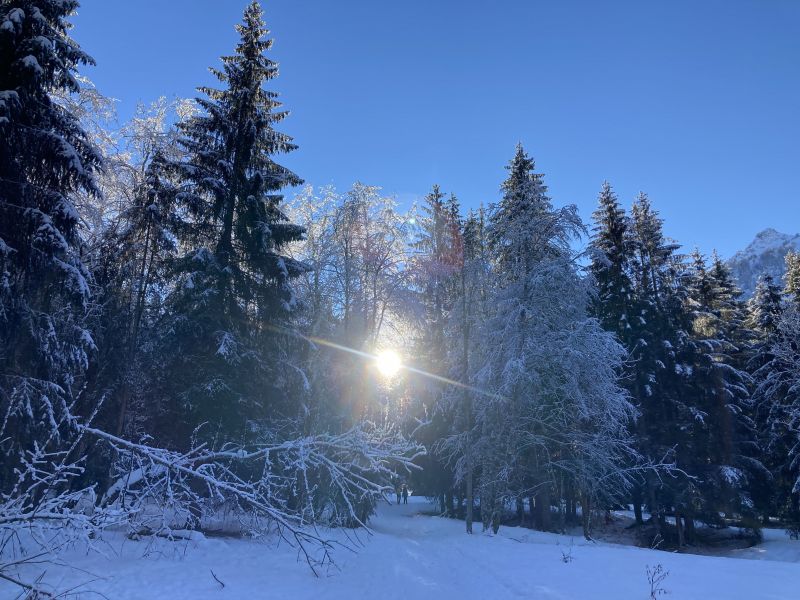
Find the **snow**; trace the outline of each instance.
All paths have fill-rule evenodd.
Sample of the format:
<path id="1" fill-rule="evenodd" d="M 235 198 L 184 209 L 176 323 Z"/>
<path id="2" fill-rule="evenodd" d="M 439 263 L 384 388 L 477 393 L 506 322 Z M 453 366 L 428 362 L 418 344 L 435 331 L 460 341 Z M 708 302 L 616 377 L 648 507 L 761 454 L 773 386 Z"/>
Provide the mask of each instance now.
<path id="1" fill-rule="evenodd" d="M 732 557 L 755 560 L 777 561 L 793 563 L 800 563 L 800 540 L 790 540 L 788 535 L 784 529 L 766 529 L 762 531 L 763 542 L 755 546 L 749 548 L 729 550 L 725 555 Z"/>
<path id="2" fill-rule="evenodd" d="M 42 75 L 44 72 L 36 58 L 32 55 L 27 55 L 20 60 L 24 68 L 34 71 L 38 75 Z"/>
<path id="3" fill-rule="evenodd" d="M 780 285 L 785 271 L 784 257 L 789 250 L 800 251 L 800 234 L 793 235 L 781 233 L 769 227 L 757 234 L 755 238 L 745 249 L 738 252 L 732 257 L 727 262 L 743 291 L 745 299 L 750 297 L 754 291 L 758 277 L 763 273 L 771 274 L 776 284 Z"/>
<path id="4" fill-rule="evenodd" d="M 65 587 L 95 578 L 83 588 L 85 598 L 94 597 L 90 590 L 114 600 L 148 598 L 191 599 L 278 598 L 334 600 L 353 600 L 358 598 L 459 600 L 516 598 L 554 599 L 638 600 L 650 596 L 645 569 L 660 564 L 670 573 L 662 585 L 670 597 L 682 599 L 796 599 L 800 578 L 800 542 L 790 540 L 783 531 L 768 530 L 763 544 L 750 549 L 731 551 L 732 558 L 670 553 L 604 543 L 589 543 L 580 538 L 503 527 L 497 536 L 482 534 L 466 535 L 461 521 L 421 515 L 434 509 L 423 500 L 411 496 L 409 505 L 387 505 L 380 507 L 370 533 L 349 531 L 364 543 L 354 553 L 342 548 L 333 551 L 338 565 L 317 579 L 286 543 L 275 546 L 247 540 L 190 535 L 175 542 L 162 539 L 125 540 L 120 534 L 107 534 L 105 556 L 74 551 L 68 558 L 75 566 L 90 573 L 49 566 L 45 581 Z M 8 584 L 0 583 L 0 597 L 14 597 Z M 346 542 L 343 530 L 335 533 Z"/>
<path id="5" fill-rule="evenodd" d="M 25 17 L 25 13 L 23 9 L 19 8 L 15 8 L 10 10 L 7 14 L 7 19 L 11 22 L 17 25 L 21 25 Z"/>

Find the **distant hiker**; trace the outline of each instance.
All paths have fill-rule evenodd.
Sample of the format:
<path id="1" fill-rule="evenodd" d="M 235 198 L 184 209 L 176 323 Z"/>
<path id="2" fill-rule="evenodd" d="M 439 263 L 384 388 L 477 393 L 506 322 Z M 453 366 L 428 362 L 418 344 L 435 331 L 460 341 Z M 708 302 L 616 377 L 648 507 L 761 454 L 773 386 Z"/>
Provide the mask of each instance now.
<path id="1" fill-rule="evenodd" d="M 402 492 L 403 504 L 408 504 L 408 489 L 405 483 L 402 487 Z"/>
<path id="2" fill-rule="evenodd" d="M 398 482 L 395 486 L 395 491 L 397 504 L 399 505 L 401 501 L 401 487 L 399 483 Z"/>

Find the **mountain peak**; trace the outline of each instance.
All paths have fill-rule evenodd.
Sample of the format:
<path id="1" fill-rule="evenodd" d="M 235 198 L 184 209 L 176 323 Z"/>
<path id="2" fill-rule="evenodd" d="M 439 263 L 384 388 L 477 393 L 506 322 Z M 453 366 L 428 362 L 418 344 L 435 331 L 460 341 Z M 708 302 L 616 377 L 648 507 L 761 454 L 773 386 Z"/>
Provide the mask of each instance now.
<path id="1" fill-rule="evenodd" d="M 780 232 L 773 228 L 767 228 L 758 233 L 753 240 L 745 249 L 738 252 L 727 262 L 737 280 L 746 298 L 751 296 L 755 288 L 759 276 L 765 273 L 771 275 L 776 282 L 780 282 L 785 271 L 785 255 L 790 251 L 800 251 L 800 234 L 787 234 Z"/>

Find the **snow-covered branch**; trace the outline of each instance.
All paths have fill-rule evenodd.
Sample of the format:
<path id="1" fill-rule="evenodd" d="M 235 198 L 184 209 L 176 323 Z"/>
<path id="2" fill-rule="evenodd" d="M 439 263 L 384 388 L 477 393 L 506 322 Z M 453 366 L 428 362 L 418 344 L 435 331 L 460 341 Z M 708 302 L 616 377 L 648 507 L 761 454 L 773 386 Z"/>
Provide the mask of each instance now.
<path id="1" fill-rule="evenodd" d="M 389 491 L 391 478 L 398 472 L 414 469 L 413 460 L 423 451 L 417 445 L 406 441 L 394 431 L 380 430 L 366 423 L 341 434 L 322 434 L 252 447 L 225 446 L 216 451 L 202 444 L 184 453 L 129 441 L 95 428 L 85 427 L 86 433 L 109 444 L 119 453 L 117 481 L 110 488 L 100 505 L 126 509 L 136 529 L 169 534 L 170 530 L 235 526 L 242 533 L 253 536 L 275 533 L 297 547 L 312 568 L 330 560 L 331 543 L 317 526 L 364 526 L 375 505 Z"/>

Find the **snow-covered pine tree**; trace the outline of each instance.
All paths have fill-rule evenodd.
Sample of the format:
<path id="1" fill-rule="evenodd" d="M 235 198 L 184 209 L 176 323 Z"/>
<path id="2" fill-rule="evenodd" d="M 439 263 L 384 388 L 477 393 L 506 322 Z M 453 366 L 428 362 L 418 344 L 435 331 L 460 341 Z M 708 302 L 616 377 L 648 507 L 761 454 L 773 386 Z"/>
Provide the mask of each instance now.
<path id="1" fill-rule="evenodd" d="M 775 333 L 782 313 L 782 303 L 781 288 L 769 274 L 763 274 L 758 280 L 753 296 L 747 303 L 747 327 L 755 333 L 757 340 L 763 341 L 769 336 Z"/>
<path id="2" fill-rule="evenodd" d="M 592 298 L 591 313 L 599 319 L 604 329 L 613 333 L 630 355 L 641 350 L 639 343 L 644 323 L 640 313 L 643 307 L 636 297 L 634 283 L 632 279 L 635 243 L 631 231 L 631 221 L 619 203 L 616 195 L 608 182 L 604 182 L 598 198 L 598 207 L 593 214 L 593 236 L 590 247 L 590 269 L 596 288 L 596 295 Z M 632 500 L 636 522 L 642 524 L 643 479 L 637 476 L 632 489 Z M 638 390 L 636 385 L 639 362 L 631 361 L 626 364 L 622 381 L 635 399 Z"/>
<path id="3" fill-rule="evenodd" d="M 786 271 L 784 275 L 784 293 L 788 300 L 800 306 L 800 253 L 789 251 L 785 257 L 786 265 Z"/>
<path id="4" fill-rule="evenodd" d="M 414 258 L 414 274 L 424 312 L 424 320 L 420 352 L 427 369 L 436 374 L 441 374 L 442 368 L 441 362 L 444 355 L 444 324 L 452 299 L 448 297 L 448 282 L 457 270 L 452 250 L 453 242 L 451 238 L 453 230 L 449 222 L 450 216 L 445 198 L 438 185 L 434 185 L 431 192 L 425 196 L 420 212 L 417 218 L 418 236 L 413 244 Z"/>
<path id="5" fill-rule="evenodd" d="M 772 486 L 772 497 L 776 505 L 778 515 L 787 522 L 794 535 L 800 535 L 800 434 L 800 335 L 800 309 L 793 303 L 789 303 L 781 315 L 776 331 L 763 356 L 769 360 L 755 372 L 756 386 L 754 395 L 764 416 L 763 436 L 774 479 Z"/>
<path id="6" fill-rule="evenodd" d="M 188 158 L 166 163 L 166 170 L 182 188 L 175 198 L 184 219 L 176 232 L 187 253 L 174 265 L 180 280 L 167 302 L 167 315 L 161 327 L 164 334 L 160 343 L 161 376 L 156 393 L 167 398 L 172 408 L 161 433 L 180 447 L 185 447 L 194 428 L 205 422 L 206 434 L 221 439 L 247 439 L 259 430 L 263 420 L 288 409 L 285 388 L 299 374 L 281 360 L 289 338 L 280 332 L 296 303 L 289 281 L 306 270 L 304 264 L 280 254 L 286 244 L 301 239 L 303 228 L 290 223 L 282 211 L 280 189 L 302 183 L 294 173 L 274 162 L 274 156 L 296 149 L 290 138 L 273 128 L 289 114 L 279 110 L 277 94 L 262 87 L 278 75 L 277 65 L 264 54 L 272 47 L 258 1 L 245 8 L 243 24 L 236 26 L 241 38 L 234 55 L 222 58 L 223 70 L 211 69 L 224 88 L 199 87 L 205 96 L 196 100 L 203 112 L 178 125 L 183 135 L 179 140 Z"/>
<path id="7" fill-rule="evenodd" d="M 53 91 L 68 93 L 77 91 L 76 67 L 93 62 L 68 35 L 70 26 L 67 20 L 79 4 L 71 0 L 10 0 L 0 4 L 0 415 L 0 450 L 4 457 L 0 471 L 0 497 L 7 492 L 21 493 L 29 484 L 38 486 L 40 499 L 47 491 L 47 470 L 58 466 L 64 455 L 50 454 L 69 447 L 77 413 L 88 414 L 92 407 L 80 406 L 78 394 L 94 343 L 84 321 L 91 297 L 87 270 L 82 262 L 78 215 L 73 202 L 78 193 L 98 194 L 93 175 L 102 161 L 75 117 L 52 100 Z M 22 464 L 41 460 L 38 472 Z M 65 470 L 64 477 L 76 474 Z"/>
<path id="8" fill-rule="evenodd" d="M 629 385 L 635 403 L 640 412 L 636 430 L 637 448 L 649 462 L 658 463 L 669 458 L 692 416 L 682 401 L 682 377 L 691 376 L 691 369 L 681 357 L 687 340 L 690 321 L 684 307 L 683 299 L 685 295 L 679 280 L 680 260 L 676 253 L 679 246 L 665 237 L 663 231 L 663 222 L 645 193 L 640 193 L 632 206 L 629 232 L 633 255 L 631 262 L 631 277 L 635 288 L 633 316 L 629 321 L 632 329 L 630 363 L 635 365 Z M 671 508 L 670 489 L 651 471 L 645 476 L 644 499 L 663 537 L 667 535 L 664 513 Z M 685 479 L 670 478 L 671 487 L 682 489 L 687 483 Z"/>
<path id="9" fill-rule="evenodd" d="M 625 353 L 610 333 L 603 331 L 596 319 L 588 318 L 589 286 L 578 274 L 569 241 L 584 231 L 574 206 L 554 209 L 540 175 L 534 172 L 534 162 L 519 145 L 501 189 L 504 197 L 492 209 L 488 228 L 494 280 L 489 316 L 480 327 L 481 352 L 474 382 L 486 393 L 474 394 L 475 449 L 480 458 L 480 496 L 483 525 L 498 529 L 505 502 L 529 500 L 537 528 L 550 529 L 551 498 L 563 495 L 567 479 L 581 496 L 588 517 L 591 501 L 625 490 L 627 482 L 618 469 L 630 451 L 627 425 L 635 412 L 617 382 L 617 372 Z"/>
<path id="10" fill-rule="evenodd" d="M 90 383 L 88 393 L 106 398 L 98 424 L 118 436 L 135 431 L 134 419 L 141 421 L 160 411 L 149 392 L 149 378 L 154 369 L 147 362 L 145 350 L 151 350 L 154 324 L 162 316 L 164 300 L 171 289 L 171 264 L 178 251 L 175 234 L 178 218 L 174 210 L 175 191 L 170 181 L 164 180 L 163 157 L 159 152 L 143 166 L 142 180 L 129 194 L 131 204 L 123 205 L 115 224 L 104 231 L 92 258 L 92 271 L 99 301 L 104 308 L 96 316 L 95 326 L 98 351 L 97 362 L 99 367 Z"/>
<path id="11" fill-rule="evenodd" d="M 780 470 L 785 458 L 786 454 L 772 435 L 773 399 L 762 397 L 761 383 L 768 377 L 770 364 L 774 359 L 771 348 L 777 338 L 777 332 L 783 311 L 781 287 L 775 284 L 773 278 L 766 273 L 759 277 L 753 296 L 747 301 L 745 326 L 750 336 L 750 347 L 748 352 L 747 371 L 751 374 L 753 381 L 753 397 L 752 415 L 755 422 L 761 454 L 761 460 L 770 474 L 765 480 L 756 479 L 753 488 L 753 496 L 757 507 L 762 511 L 765 524 L 769 524 L 769 517 L 778 515 L 791 495 L 791 483 L 781 476 Z"/>
<path id="12" fill-rule="evenodd" d="M 451 327 L 454 332 L 451 359 L 453 374 L 464 385 L 459 391 L 460 416 L 458 420 L 460 433 L 457 437 L 456 452 L 458 457 L 455 474 L 456 481 L 464 481 L 465 519 L 466 533 L 473 534 L 473 516 L 475 492 L 475 477 L 476 459 L 473 447 L 474 424 L 473 391 L 470 387 L 473 375 L 472 362 L 475 346 L 474 333 L 478 319 L 486 314 L 486 294 L 488 266 L 483 208 L 478 212 L 470 211 L 463 225 L 462 234 L 463 257 L 459 275 L 459 287 L 456 308 L 452 316 Z"/>
<path id="13" fill-rule="evenodd" d="M 760 441 L 763 449 L 763 458 L 773 478 L 759 491 L 768 504 L 768 515 L 776 515 L 787 521 L 794 531 L 800 531 L 800 488 L 797 484 L 800 473 L 799 452 L 797 431 L 800 423 L 800 398 L 797 393 L 800 358 L 797 349 L 800 342 L 800 329 L 793 287 L 794 272 L 797 268 L 796 254 L 787 255 L 787 271 L 783 291 L 767 274 L 760 278 L 754 295 L 749 302 L 749 323 L 753 328 L 756 339 L 749 367 L 755 382 L 753 395 Z"/>
<path id="14" fill-rule="evenodd" d="M 773 385 L 776 392 L 775 397 L 782 400 L 782 405 L 775 415 L 776 436 L 784 435 L 784 442 L 788 451 L 784 456 L 784 461 L 779 473 L 784 494 L 784 501 L 780 515 L 789 523 L 790 529 L 795 537 L 800 536 L 800 306 L 793 302 L 786 310 L 781 317 L 775 342 L 772 347 L 773 361 L 771 366 L 769 380 L 764 384 L 765 397 L 771 397 L 770 389 Z"/>
<path id="15" fill-rule="evenodd" d="M 479 211 L 470 210 L 455 238 L 460 239 L 461 258 L 455 280 L 456 286 L 453 307 L 445 328 L 446 358 L 449 377 L 465 385 L 449 386 L 443 390 L 443 403 L 452 419 L 451 427 L 436 445 L 435 450 L 453 469 L 454 483 L 459 490 L 463 491 L 465 524 L 467 533 L 473 533 L 476 471 L 480 459 L 475 450 L 475 422 L 473 406 L 476 390 L 472 388 L 475 372 L 474 358 L 480 354 L 481 341 L 476 334 L 489 314 L 488 303 L 490 280 L 490 267 L 483 206 Z M 451 206 L 451 213 L 455 219 L 454 211 Z"/>
<path id="16" fill-rule="evenodd" d="M 686 349 L 694 357 L 691 362 L 692 374 L 685 381 L 685 399 L 695 418 L 691 423 L 691 433 L 687 445 L 678 449 L 682 468 L 698 478 L 696 494 L 688 487 L 691 503 L 686 503 L 686 496 L 677 495 L 676 501 L 681 513 L 711 523 L 720 523 L 720 514 L 735 515 L 754 525 L 754 505 L 750 492 L 756 480 L 767 475 L 758 457 L 755 423 L 751 418 L 750 376 L 739 367 L 745 363 L 740 347 L 745 341 L 742 334 L 743 312 L 738 299 L 739 293 L 725 264 L 715 254 L 710 270 L 702 254 L 695 250 L 687 284 L 687 301 L 692 319 L 692 331 Z"/>
<path id="17" fill-rule="evenodd" d="M 430 193 L 426 195 L 416 219 L 417 235 L 412 245 L 412 267 L 415 287 L 422 310 L 419 323 L 420 337 L 415 343 L 414 362 L 427 372 L 441 377 L 446 375 L 447 344 L 445 338 L 445 331 L 455 299 L 455 277 L 462 261 L 461 251 L 459 206 L 454 194 L 448 199 L 435 184 Z M 426 420 L 425 425 L 415 429 L 415 438 L 429 450 L 422 463 L 423 469 L 414 475 L 419 487 L 438 498 L 441 512 L 448 515 L 453 509 L 453 475 L 451 469 L 433 451 L 435 444 L 451 433 L 454 413 L 450 404 L 442 402 L 442 397 L 448 390 L 441 382 L 422 376 L 413 382 L 417 417 Z"/>
<path id="18" fill-rule="evenodd" d="M 505 501 L 526 498 L 538 489 L 537 502 L 531 502 L 530 509 L 538 528 L 550 528 L 550 499 L 554 484 L 552 474 L 545 468 L 527 469 L 537 463 L 538 453 L 534 443 L 522 444 L 523 437 L 535 434 L 535 420 L 523 415 L 526 407 L 534 407 L 532 386 L 524 380 L 527 374 L 521 364 L 510 374 L 506 365 L 520 362 L 531 333 L 524 325 L 536 314 L 516 304 L 528 302 L 528 279 L 544 259 L 565 256 L 571 236 L 578 236 L 581 227 L 575 214 L 555 213 L 541 174 L 535 172 L 534 160 L 526 154 L 522 144 L 517 144 L 515 154 L 507 166 L 508 176 L 501 186 L 502 201 L 490 207 L 487 238 L 493 264 L 492 299 L 494 309 L 481 325 L 485 356 L 481 357 L 476 380 L 496 395 L 476 397 L 476 443 L 481 460 L 480 500 L 484 529 L 491 527 L 496 531 L 499 526 Z M 502 353 L 493 347 L 490 336 L 501 336 L 504 342 Z M 526 453 L 514 453 L 517 447 L 530 448 Z M 527 426 L 517 428 L 524 421 Z"/>
<path id="19" fill-rule="evenodd" d="M 629 322 L 629 313 L 633 307 L 633 287 L 629 274 L 632 249 L 628 232 L 629 221 L 609 182 L 604 182 L 598 198 L 598 207 L 593 214 L 594 226 L 594 234 L 590 245 L 591 261 L 590 268 L 598 293 L 592 303 L 592 311 L 607 331 L 614 332 L 621 343 L 628 347 L 631 330 Z"/>
<path id="20" fill-rule="evenodd" d="M 554 210 L 541 174 L 536 173 L 533 159 L 526 154 L 522 145 L 518 143 L 514 157 L 506 168 L 510 172 L 501 187 L 502 201 L 492 208 L 487 232 L 498 273 L 502 273 L 502 278 L 509 281 L 525 276 L 533 265 L 547 257 L 562 256 L 568 250 L 570 242 L 583 226 L 572 206 Z M 536 227 L 529 227 L 535 223 Z"/>

